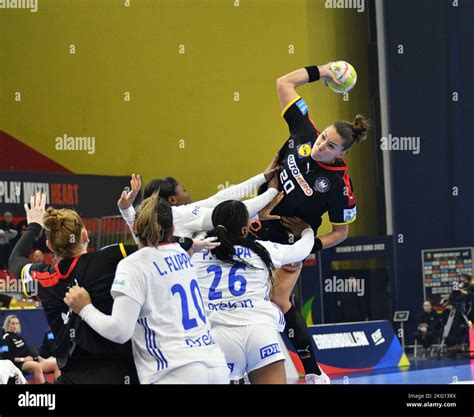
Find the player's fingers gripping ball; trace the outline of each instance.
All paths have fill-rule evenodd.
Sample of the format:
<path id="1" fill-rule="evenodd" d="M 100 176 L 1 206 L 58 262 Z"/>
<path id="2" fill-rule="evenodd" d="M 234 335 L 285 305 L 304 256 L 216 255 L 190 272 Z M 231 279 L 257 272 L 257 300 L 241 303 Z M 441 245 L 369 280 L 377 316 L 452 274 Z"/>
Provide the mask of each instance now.
<path id="1" fill-rule="evenodd" d="M 335 92 L 340 94 L 345 93 L 351 90 L 355 85 L 357 81 L 357 74 L 353 66 L 347 62 L 343 61 L 337 61 L 330 64 L 330 69 L 336 79 L 342 84 L 338 85 L 333 81 L 328 81 L 327 84 L 331 90 Z"/>

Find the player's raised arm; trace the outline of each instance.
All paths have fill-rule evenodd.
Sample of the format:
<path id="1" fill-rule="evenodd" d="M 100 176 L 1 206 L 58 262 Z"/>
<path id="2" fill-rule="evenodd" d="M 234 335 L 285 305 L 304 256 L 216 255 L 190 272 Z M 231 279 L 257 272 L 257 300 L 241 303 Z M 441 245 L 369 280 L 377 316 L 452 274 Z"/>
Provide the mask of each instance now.
<path id="1" fill-rule="evenodd" d="M 330 69 L 330 62 L 321 66 L 310 66 L 298 69 L 283 76 L 278 78 L 276 82 L 277 86 L 277 91 L 280 103 L 281 109 L 285 109 L 287 105 L 299 97 L 299 96 L 295 89 L 304 84 L 320 80 L 328 81 L 332 81 L 339 85 L 340 83 Z"/>

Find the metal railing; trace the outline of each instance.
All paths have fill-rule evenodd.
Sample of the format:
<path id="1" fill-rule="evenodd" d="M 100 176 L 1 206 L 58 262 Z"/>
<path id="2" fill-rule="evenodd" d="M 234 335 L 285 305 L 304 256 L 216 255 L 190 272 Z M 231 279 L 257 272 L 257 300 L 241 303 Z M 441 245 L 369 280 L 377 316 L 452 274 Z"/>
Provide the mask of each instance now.
<path id="1" fill-rule="evenodd" d="M 84 224 L 88 232 L 90 240 L 89 248 L 93 250 L 97 250 L 108 245 L 121 242 L 125 244 L 134 244 L 134 239 L 126 223 L 121 216 L 107 216 L 100 218 L 84 219 Z"/>

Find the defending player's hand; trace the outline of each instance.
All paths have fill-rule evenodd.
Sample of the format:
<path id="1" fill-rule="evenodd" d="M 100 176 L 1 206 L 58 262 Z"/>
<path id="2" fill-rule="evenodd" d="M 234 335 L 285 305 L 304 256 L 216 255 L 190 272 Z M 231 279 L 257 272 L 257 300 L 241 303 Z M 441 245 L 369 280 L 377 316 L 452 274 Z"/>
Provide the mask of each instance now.
<path id="1" fill-rule="evenodd" d="M 69 289 L 64 298 L 64 301 L 70 308 L 74 313 L 79 314 L 80 312 L 86 305 L 91 304 L 91 299 L 89 293 L 83 287 L 75 286 Z"/>
<path id="2" fill-rule="evenodd" d="M 211 250 L 217 247 L 218 246 L 220 246 L 220 242 L 216 242 L 217 238 L 218 237 L 208 237 L 210 238 L 202 239 L 194 239 L 192 248 L 193 252 L 197 252 L 203 250 Z"/>
<path id="3" fill-rule="evenodd" d="M 281 222 L 295 237 L 300 238 L 302 233 L 306 228 L 310 228 L 311 226 L 302 220 L 296 217 L 290 217 L 282 216 L 281 218 Z"/>
<path id="4" fill-rule="evenodd" d="M 128 186 L 122 193 L 117 203 L 119 209 L 124 210 L 128 209 L 133 203 L 141 188 L 141 179 L 140 175 L 136 175 L 133 173 L 131 177 L 130 184 L 131 186 L 129 190 Z"/>
<path id="5" fill-rule="evenodd" d="M 278 172 L 279 168 L 278 162 L 279 158 L 279 150 L 278 150 L 275 155 L 270 164 L 265 170 L 263 173 L 267 182 L 268 183 L 271 179 L 275 177 Z"/>
<path id="6" fill-rule="evenodd" d="M 284 197 L 284 192 L 282 191 L 266 206 L 260 211 L 258 212 L 259 218 L 259 220 L 263 221 L 266 220 L 280 220 L 280 216 L 278 215 L 272 215 L 271 213 L 275 207 L 279 204 Z"/>
<path id="7" fill-rule="evenodd" d="M 36 195 L 32 195 L 30 201 L 30 208 L 26 202 L 24 206 L 26 212 L 27 220 L 27 224 L 33 223 L 37 223 L 43 226 L 43 218 L 45 213 L 46 195 L 45 193 L 41 193 L 37 192 Z"/>

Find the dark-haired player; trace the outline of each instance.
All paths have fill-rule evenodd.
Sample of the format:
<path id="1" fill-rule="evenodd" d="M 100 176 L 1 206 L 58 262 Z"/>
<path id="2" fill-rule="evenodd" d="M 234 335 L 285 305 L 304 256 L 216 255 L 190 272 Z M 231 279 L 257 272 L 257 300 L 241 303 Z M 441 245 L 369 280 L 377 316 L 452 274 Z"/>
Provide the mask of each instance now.
<path id="1" fill-rule="evenodd" d="M 353 123 L 338 121 L 328 126 L 320 132 L 309 115 L 306 103 L 294 89 L 301 85 L 319 80 L 338 82 L 330 70 L 330 63 L 320 66 L 312 66 L 299 69 L 277 79 L 277 90 L 283 116 L 289 127 L 290 136 L 281 149 L 278 162 L 280 167 L 280 187 L 286 195 L 273 211 L 273 214 L 281 216 L 281 221 L 264 221 L 258 233 L 260 239 L 283 243 L 291 242 L 294 237 L 291 233 L 294 223 L 292 217 L 296 217 L 308 223 L 316 232 L 321 224 L 323 214 L 327 212 L 332 226 L 332 231 L 315 239 L 313 252 L 337 245 L 347 238 L 350 223 L 356 219 L 356 204 L 352 184 L 343 158 L 352 147 L 365 139 L 368 125 L 367 121 L 362 115 L 357 115 Z M 290 302 L 290 296 L 299 276 L 301 264 L 284 267 L 278 273 L 271 299 L 284 311 L 287 324 L 285 332 L 291 339 L 303 363 L 308 383 L 329 383 L 329 379 L 319 368 L 316 362 L 305 320 Z"/>

